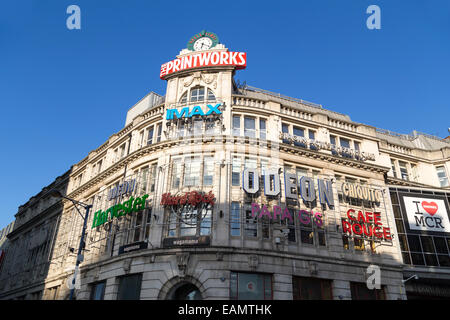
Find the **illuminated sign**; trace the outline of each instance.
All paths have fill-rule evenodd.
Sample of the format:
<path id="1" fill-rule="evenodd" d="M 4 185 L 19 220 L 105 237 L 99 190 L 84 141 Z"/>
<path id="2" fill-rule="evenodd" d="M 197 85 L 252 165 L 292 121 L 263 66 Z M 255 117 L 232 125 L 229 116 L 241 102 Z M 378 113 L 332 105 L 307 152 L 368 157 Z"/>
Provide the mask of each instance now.
<path id="1" fill-rule="evenodd" d="M 362 152 L 348 148 L 334 145 L 328 142 L 323 142 L 312 139 L 308 139 L 304 137 L 300 136 L 292 135 L 288 133 L 280 133 L 280 139 L 286 141 L 290 144 L 293 143 L 297 143 L 296 147 L 297 146 L 302 146 L 305 148 L 309 147 L 310 149 L 317 150 L 327 150 L 332 151 L 342 156 L 347 156 L 359 160 L 363 161 L 370 160 L 375 161 L 375 155 L 371 153 Z"/>
<path id="2" fill-rule="evenodd" d="M 448 213 L 445 204 L 444 200 L 432 197 L 415 197 L 403 196 L 403 199 L 410 229 L 424 231 L 443 232 L 450 233 L 450 225 Z"/>
<path id="3" fill-rule="evenodd" d="M 278 220 L 280 217 L 282 222 L 287 219 L 292 223 L 294 222 L 294 216 L 286 206 L 283 211 L 280 206 L 274 205 L 272 212 L 267 209 L 269 208 L 265 205 L 262 205 L 262 207 L 256 203 L 251 203 L 251 212 L 252 216 L 260 219 L 265 217 L 271 220 Z M 307 225 L 311 225 L 311 220 L 315 223 L 317 227 L 321 227 L 323 224 L 322 213 L 304 210 L 297 210 L 298 219 L 301 224 Z"/>
<path id="4" fill-rule="evenodd" d="M 215 197 L 211 190 L 209 193 L 207 193 L 195 191 L 187 192 L 183 195 L 173 195 L 170 193 L 163 193 L 160 204 L 166 208 L 170 209 L 175 215 L 177 215 L 182 222 L 189 225 L 197 225 L 198 221 L 203 219 L 208 213 L 208 209 L 211 210 L 215 202 Z"/>
<path id="5" fill-rule="evenodd" d="M 122 196 L 133 192 L 136 183 L 136 179 L 131 179 L 133 180 L 125 181 L 124 183 L 117 186 L 110 190 L 108 194 L 108 200 L 112 200 L 118 197 L 118 196 Z"/>
<path id="6" fill-rule="evenodd" d="M 296 174 L 286 172 L 284 175 L 285 197 L 288 199 L 298 199 L 299 195 L 304 201 L 309 202 L 316 200 L 316 194 L 315 190 L 314 179 L 304 176 L 299 179 Z M 267 196 L 277 196 L 281 193 L 280 180 L 280 176 L 277 169 L 267 169 L 263 175 L 264 193 Z M 257 169 L 249 168 L 245 168 L 242 174 L 243 190 L 249 194 L 254 194 L 260 191 L 259 178 L 259 174 Z M 327 180 L 317 179 L 319 199 L 319 202 L 324 205 L 326 204 L 330 207 L 334 206 L 334 200 L 331 182 Z"/>
<path id="7" fill-rule="evenodd" d="M 238 52 L 216 51 L 210 52 L 203 52 L 186 55 L 166 63 L 161 66 L 160 74 L 160 78 L 163 79 L 168 75 L 177 72 L 190 69 L 203 67 L 226 66 L 233 66 L 237 69 L 244 69 L 246 66 L 246 52 Z"/>
<path id="8" fill-rule="evenodd" d="M 191 109 L 189 107 L 185 107 L 183 108 L 179 111 L 176 109 L 167 109 L 166 118 L 166 120 L 174 120 L 174 118 L 179 119 L 184 117 L 186 118 L 190 118 L 194 116 L 208 116 L 214 113 L 219 115 L 223 113 L 218 108 L 224 104 L 220 103 L 219 103 L 214 106 L 210 104 L 206 105 L 206 106 L 209 110 L 205 113 L 200 106 L 196 106 Z"/>
<path id="9" fill-rule="evenodd" d="M 136 198 L 130 197 L 130 200 L 125 201 L 121 204 L 117 204 L 109 208 L 105 211 L 99 210 L 94 213 L 92 228 L 98 227 L 98 226 L 102 225 L 112 219 L 121 217 L 127 214 L 130 214 L 134 212 L 138 212 L 144 210 L 146 207 L 146 199 L 150 196 L 147 194 L 143 196 Z"/>
<path id="10" fill-rule="evenodd" d="M 381 212 L 367 212 L 359 211 L 355 217 L 355 210 L 349 209 L 347 212 L 348 221 L 342 220 L 343 233 L 346 233 L 350 235 L 356 235 L 362 237 L 375 238 L 381 240 L 392 240 L 392 236 L 390 232 L 390 228 L 384 227 L 381 221 Z"/>
<path id="11" fill-rule="evenodd" d="M 344 196 L 348 197 L 377 203 L 379 205 L 382 199 L 382 194 L 381 190 L 371 188 L 356 184 L 347 183 L 343 183 L 341 188 Z"/>

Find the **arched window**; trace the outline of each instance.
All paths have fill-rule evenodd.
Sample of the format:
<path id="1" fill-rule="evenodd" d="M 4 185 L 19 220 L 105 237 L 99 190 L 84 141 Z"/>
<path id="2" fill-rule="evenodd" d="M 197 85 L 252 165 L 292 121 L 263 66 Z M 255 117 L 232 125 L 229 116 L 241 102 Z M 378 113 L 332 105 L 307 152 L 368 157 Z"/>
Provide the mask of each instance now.
<path id="1" fill-rule="evenodd" d="M 212 90 L 208 89 L 207 90 L 207 100 L 209 101 L 214 100 L 216 99 L 214 94 Z"/>
<path id="2" fill-rule="evenodd" d="M 180 100 L 180 103 L 186 103 L 187 101 L 187 92 L 188 94 L 187 90 L 182 96 Z"/>
<path id="3" fill-rule="evenodd" d="M 203 87 L 195 87 L 191 89 L 190 98 L 190 102 L 196 102 L 203 101 L 205 97 L 205 88 Z"/>

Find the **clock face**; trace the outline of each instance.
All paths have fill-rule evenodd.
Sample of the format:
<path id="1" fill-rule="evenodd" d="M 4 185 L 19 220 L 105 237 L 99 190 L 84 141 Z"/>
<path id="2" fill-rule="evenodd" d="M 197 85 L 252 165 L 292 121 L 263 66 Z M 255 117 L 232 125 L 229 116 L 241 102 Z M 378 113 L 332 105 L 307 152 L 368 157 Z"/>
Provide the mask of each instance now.
<path id="1" fill-rule="evenodd" d="M 212 46 L 212 40 L 208 37 L 202 37 L 194 42 L 193 48 L 195 51 L 206 50 L 210 49 Z"/>
<path id="2" fill-rule="evenodd" d="M 196 51 L 207 50 L 213 48 L 219 43 L 219 39 L 217 35 L 215 33 L 206 31 L 207 30 L 204 30 L 199 33 L 195 35 L 188 41 L 187 45 L 187 49 L 192 51 Z"/>

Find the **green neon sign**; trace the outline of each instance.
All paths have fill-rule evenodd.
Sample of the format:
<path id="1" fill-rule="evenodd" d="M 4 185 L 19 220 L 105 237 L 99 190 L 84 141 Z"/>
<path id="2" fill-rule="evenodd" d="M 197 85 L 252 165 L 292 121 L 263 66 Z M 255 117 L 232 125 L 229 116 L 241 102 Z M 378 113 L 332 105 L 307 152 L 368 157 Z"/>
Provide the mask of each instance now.
<path id="1" fill-rule="evenodd" d="M 99 210 L 94 213 L 92 228 L 97 227 L 115 218 L 118 218 L 127 214 L 130 214 L 134 212 L 138 212 L 144 210 L 146 203 L 146 199 L 150 196 L 147 194 L 143 196 L 136 198 L 130 197 L 130 199 L 120 204 L 117 204 L 109 208 L 105 211 Z"/>

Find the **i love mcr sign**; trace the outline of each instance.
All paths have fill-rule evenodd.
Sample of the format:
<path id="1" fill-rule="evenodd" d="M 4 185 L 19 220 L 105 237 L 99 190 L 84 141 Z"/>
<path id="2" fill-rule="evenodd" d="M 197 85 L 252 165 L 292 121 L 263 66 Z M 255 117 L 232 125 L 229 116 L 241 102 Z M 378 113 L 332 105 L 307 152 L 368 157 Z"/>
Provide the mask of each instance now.
<path id="1" fill-rule="evenodd" d="M 450 222 L 446 206 L 444 200 L 434 198 L 412 197 L 404 196 L 403 199 L 410 229 L 424 231 L 443 232 L 450 233 Z"/>

